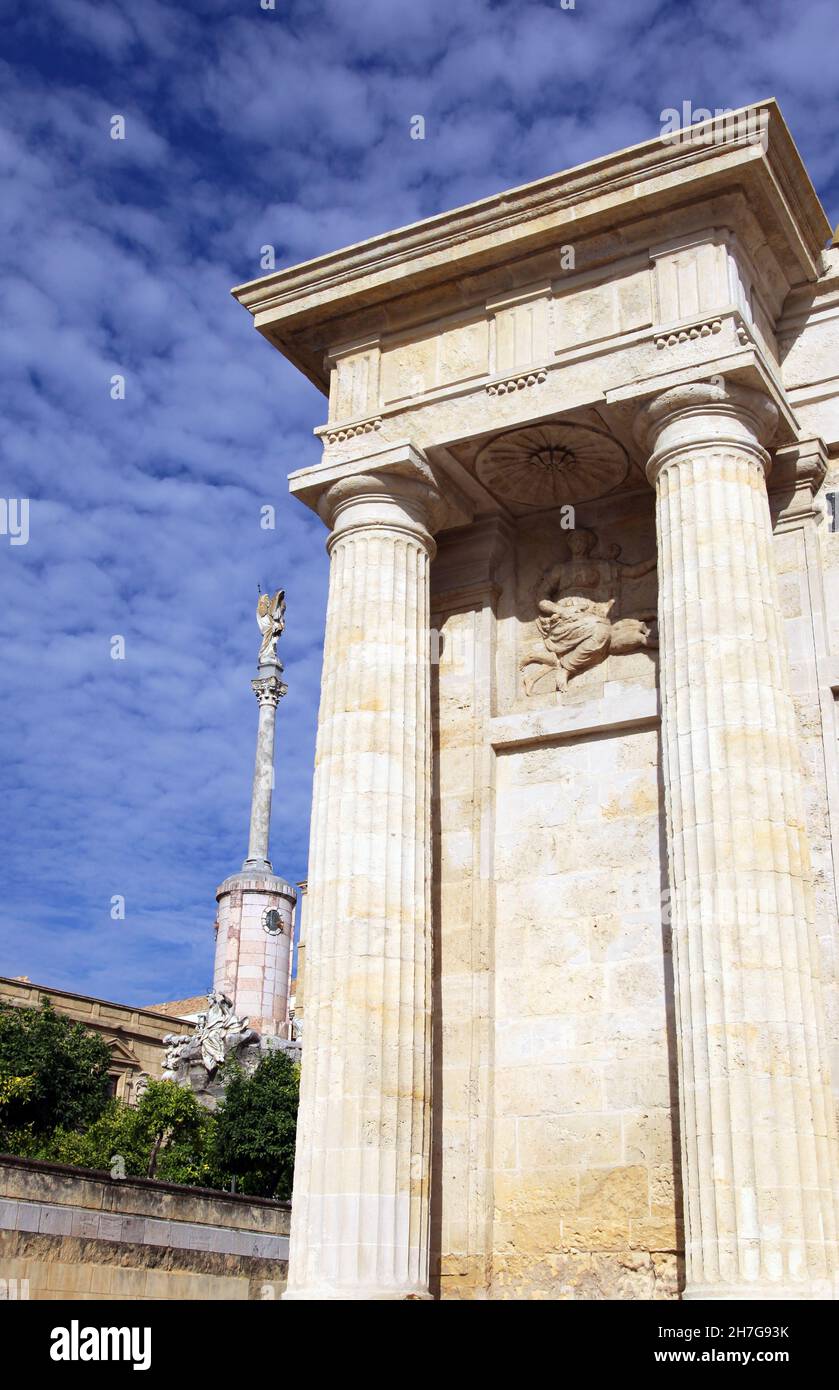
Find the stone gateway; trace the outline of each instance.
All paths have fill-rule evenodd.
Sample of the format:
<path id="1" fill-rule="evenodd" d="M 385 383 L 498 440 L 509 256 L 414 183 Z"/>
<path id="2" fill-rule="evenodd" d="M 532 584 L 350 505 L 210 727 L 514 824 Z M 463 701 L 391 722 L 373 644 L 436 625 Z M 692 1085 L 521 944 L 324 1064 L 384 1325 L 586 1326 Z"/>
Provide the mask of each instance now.
<path id="1" fill-rule="evenodd" d="M 810 1299 L 836 1296 L 836 1046 L 839 622 L 839 544 L 828 499 L 839 482 L 839 249 L 777 106 L 771 100 L 665 140 L 659 139 L 260 279 L 233 291 L 262 334 L 328 396 L 321 462 L 291 473 L 290 489 L 326 523 L 331 569 L 313 799 L 307 906 L 306 1022 L 288 1298 Z"/>

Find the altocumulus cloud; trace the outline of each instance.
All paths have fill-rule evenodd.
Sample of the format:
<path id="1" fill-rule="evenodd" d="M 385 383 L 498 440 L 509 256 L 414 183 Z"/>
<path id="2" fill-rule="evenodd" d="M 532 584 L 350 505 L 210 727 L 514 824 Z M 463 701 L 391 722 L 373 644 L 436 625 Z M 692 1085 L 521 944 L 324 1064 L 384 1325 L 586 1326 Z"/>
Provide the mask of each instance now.
<path id="1" fill-rule="evenodd" d="M 272 839 L 276 865 L 294 879 L 304 876 L 326 574 L 322 525 L 286 495 L 285 474 L 319 457 L 310 429 L 325 416 L 319 395 L 259 339 L 227 291 L 259 273 L 260 246 L 274 244 L 279 265 L 291 263 L 658 134 L 665 107 L 732 106 L 776 94 L 834 221 L 839 201 L 839 152 L 832 127 L 838 83 L 833 2 L 664 4 L 651 0 L 576 0 L 575 7 L 480 0 L 279 0 L 273 12 L 253 1 L 45 0 L 15 7 L 1 76 L 7 113 L 0 139 L 3 304 L 0 337 L 5 434 L 3 496 L 31 498 L 29 544 L 2 544 L 3 723 L 0 972 L 138 1003 L 197 992 L 211 979 L 213 888 L 244 855 L 256 710 L 248 685 L 258 635 L 252 618 L 257 585 L 285 584 L 289 606 L 283 653 L 291 689 L 280 711 L 279 770 Z M 260 507 L 276 507 L 276 531 L 260 529 Z M 426 139 L 409 139 L 410 118 L 424 115 Z M 109 917 L 114 893 L 126 898 L 125 921 Z M 111 660 L 111 638 L 125 637 L 125 661 Z M 125 117 L 126 139 L 109 138 L 115 114 Z M 125 400 L 110 399 L 113 376 L 125 377 Z"/>

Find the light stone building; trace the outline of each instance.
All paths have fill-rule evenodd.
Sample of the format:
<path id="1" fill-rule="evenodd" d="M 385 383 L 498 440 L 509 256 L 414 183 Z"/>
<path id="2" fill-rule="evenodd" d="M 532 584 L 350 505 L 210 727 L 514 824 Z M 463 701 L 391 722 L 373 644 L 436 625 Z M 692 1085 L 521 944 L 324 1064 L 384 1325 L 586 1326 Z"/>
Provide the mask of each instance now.
<path id="1" fill-rule="evenodd" d="M 112 1095 L 131 1104 L 136 1104 L 149 1078 L 160 1079 L 163 1073 L 167 1046 L 164 1040 L 176 1022 L 187 1035 L 193 1030 L 197 1008 L 204 1000 L 199 997 L 146 1006 L 132 1006 L 99 999 L 51 987 L 34 984 L 25 977 L 0 977 L 0 1003 L 27 1009 L 38 1009 L 45 997 L 56 1011 L 103 1037 L 111 1052 L 110 1078 Z"/>
<path id="2" fill-rule="evenodd" d="M 771 100 L 669 139 L 658 139 L 238 287 L 234 292 L 265 337 L 329 397 L 321 462 L 291 474 L 290 489 L 327 524 L 331 568 L 308 870 L 305 1041 L 287 1298 L 816 1298 L 836 1293 L 836 1139 L 829 1056 L 837 1041 L 836 950 L 837 741 L 839 544 L 831 498 L 839 482 L 839 248 L 777 106 Z"/>

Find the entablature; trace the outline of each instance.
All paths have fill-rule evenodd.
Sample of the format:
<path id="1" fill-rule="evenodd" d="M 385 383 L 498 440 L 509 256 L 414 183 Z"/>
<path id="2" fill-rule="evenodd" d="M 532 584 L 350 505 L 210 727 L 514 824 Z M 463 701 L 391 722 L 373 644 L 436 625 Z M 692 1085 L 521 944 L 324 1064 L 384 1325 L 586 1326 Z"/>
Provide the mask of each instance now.
<path id="1" fill-rule="evenodd" d="M 818 280 L 831 230 L 775 102 L 770 100 L 526 185 L 237 287 L 233 294 L 252 313 L 257 328 L 326 393 L 334 394 L 333 370 L 351 344 L 378 338 L 380 351 L 396 354 L 378 375 L 380 388 L 397 400 L 418 376 L 425 391 L 459 379 L 462 341 L 468 341 L 467 357 L 479 356 L 488 338 L 486 319 L 493 299 L 531 287 L 564 279 L 568 271 L 584 276 L 648 251 L 663 238 L 688 235 L 702 226 L 727 227 L 738 236 L 747 299 L 758 290 L 771 322 L 789 289 Z M 439 353 L 424 346 L 406 376 L 393 338 L 405 333 L 423 342 L 422 325 L 460 315 L 466 318 L 440 330 L 455 333 Z M 600 313 L 614 313 L 612 293 L 605 291 Z M 766 310 L 752 305 L 756 320 Z M 510 352 L 518 355 L 514 332 Z"/>

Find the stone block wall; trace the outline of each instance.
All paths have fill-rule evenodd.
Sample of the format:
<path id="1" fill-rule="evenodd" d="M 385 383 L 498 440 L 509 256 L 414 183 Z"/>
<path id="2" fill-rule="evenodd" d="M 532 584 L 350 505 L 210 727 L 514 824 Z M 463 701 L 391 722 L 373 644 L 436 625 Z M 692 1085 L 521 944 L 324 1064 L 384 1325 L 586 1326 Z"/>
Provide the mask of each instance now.
<path id="1" fill-rule="evenodd" d="M 143 1179 L 115 1179 L 104 1173 L 0 1155 L 0 1293 L 33 1299 L 114 1300 L 261 1300 L 278 1298 L 286 1284 L 290 1204 Z"/>
<path id="2" fill-rule="evenodd" d="M 533 620 L 542 572 L 563 546 L 556 529 L 532 517 L 518 527 L 489 580 L 473 590 L 455 588 L 446 570 L 435 608 L 443 641 L 433 684 L 436 740 L 434 833 L 436 866 L 435 1233 L 443 1298 L 678 1298 L 683 1237 L 679 1221 L 676 1062 L 654 653 L 614 657 L 576 679 L 561 697 L 544 682 L 528 696 L 520 672 L 521 654 L 538 634 Z M 652 553 L 656 542 L 648 497 L 590 507 L 580 518 L 604 540 L 621 543 L 633 563 Z M 655 612 L 655 575 L 624 596 L 629 613 Z"/>
<path id="3" fill-rule="evenodd" d="M 668 1298 L 678 1293 L 677 1253 L 682 1243 L 673 1173 L 678 1141 L 672 987 L 667 926 L 661 920 L 656 728 L 608 733 L 502 753 L 498 761 L 495 854 L 497 918 L 494 1119 L 494 1207 L 493 1294 L 498 1297 L 603 1298 Z"/>

